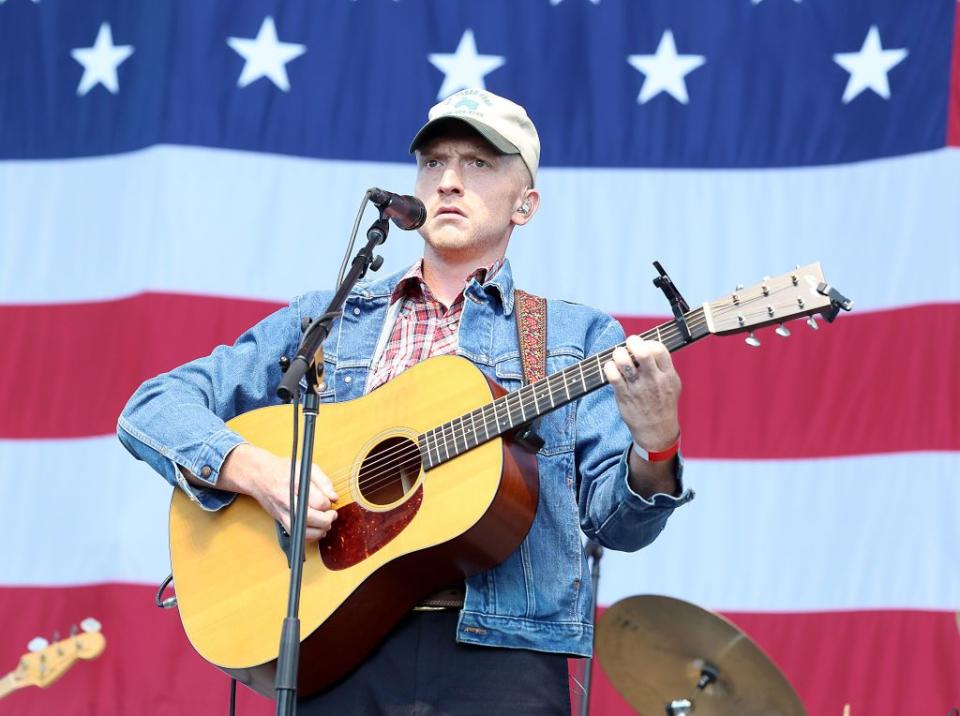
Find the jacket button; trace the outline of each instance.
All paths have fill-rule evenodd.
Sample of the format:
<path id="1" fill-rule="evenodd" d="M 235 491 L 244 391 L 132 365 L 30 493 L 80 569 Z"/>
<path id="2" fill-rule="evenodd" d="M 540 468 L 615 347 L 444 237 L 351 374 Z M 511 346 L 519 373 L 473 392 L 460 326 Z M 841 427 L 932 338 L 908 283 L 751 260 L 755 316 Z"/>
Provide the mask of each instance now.
<path id="1" fill-rule="evenodd" d="M 344 382 L 349 384 L 350 383 L 352 382 L 352 377 L 348 375 L 344 377 Z"/>
<path id="2" fill-rule="evenodd" d="M 359 316 L 361 313 L 361 311 L 359 307 L 355 307 L 353 311 L 353 312 L 355 316 Z"/>
<path id="3" fill-rule="evenodd" d="M 201 469 L 200 473 L 202 477 L 209 477 L 212 473 L 212 468 L 209 466 L 205 466 Z"/>

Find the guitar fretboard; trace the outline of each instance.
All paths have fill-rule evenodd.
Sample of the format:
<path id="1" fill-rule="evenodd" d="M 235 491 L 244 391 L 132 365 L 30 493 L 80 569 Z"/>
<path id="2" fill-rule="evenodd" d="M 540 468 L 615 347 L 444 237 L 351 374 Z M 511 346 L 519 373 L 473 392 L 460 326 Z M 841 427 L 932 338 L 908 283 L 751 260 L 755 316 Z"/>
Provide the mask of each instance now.
<path id="1" fill-rule="evenodd" d="M 626 344 L 621 343 L 540 380 L 511 392 L 477 409 L 423 433 L 417 439 L 424 470 L 429 470 L 483 443 L 517 429 L 542 415 L 573 401 L 607 384 L 602 368 L 605 362 L 611 359 L 615 349 Z M 689 340 L 685 339 L 676 321 L 669 321 L 640 334 L 643 339 L 660 341 L 671 353 L 709 333 L 702 306 L 685 314 L 685 319 L 691 335 Z"/>

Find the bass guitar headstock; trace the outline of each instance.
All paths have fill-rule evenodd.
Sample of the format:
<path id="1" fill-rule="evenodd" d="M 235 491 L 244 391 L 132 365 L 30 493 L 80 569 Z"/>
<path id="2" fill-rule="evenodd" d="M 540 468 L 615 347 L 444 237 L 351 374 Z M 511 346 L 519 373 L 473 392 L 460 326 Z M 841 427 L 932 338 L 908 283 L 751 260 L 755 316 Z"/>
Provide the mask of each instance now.
<path id="1" fill-rule="evenodd" d="M 101 625 L 96 619 L 89 618 L 81 622 L 82 633 L 74 629 L 68 638 L 50 643 L 38 636 L 28 644 L 29 651 L 21 656 L 17 668 L 4 677 L 6 692 L 29 686 L 46 687 L 58 680 L 79 659 L 94 659 L 102 653 L 106 644 L 104 636 L 100 631 Z"/>

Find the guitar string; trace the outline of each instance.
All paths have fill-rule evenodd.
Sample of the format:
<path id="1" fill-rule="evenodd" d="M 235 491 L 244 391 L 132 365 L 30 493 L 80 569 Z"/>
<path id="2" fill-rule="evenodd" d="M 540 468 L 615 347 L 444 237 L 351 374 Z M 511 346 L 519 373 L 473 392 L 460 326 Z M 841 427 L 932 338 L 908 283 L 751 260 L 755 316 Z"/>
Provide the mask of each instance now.
<path id="1" fill-rule="evenodd" d="M 451 445 L 455 456 L 460 454 L 459 446 L 461 439 L 465 447 L 470 449 L 501 434 L 495 412 L 494 430 L 499 431 L 490 435 L 487 411 L 495 403 L 502 400 L 508 420 L 513 417 L 513 411 L 520 407 L 523 416 L 526 408 L 532 406 L 538 411 L 544 395 L 536 386 L 547 387 L 548 395 L 553 393 L 557 382 L 564 386 L 569 383 L 566 371 L 582 373 L 584 382 L 600 377 L 601 383 L 593 389 L 607 382 L 602 373 L 602 364 L 610 357 L 602 357 L 613 352 L 613 347 L 586 359 L 582 362 L 553 374 L 542 381 L 512 392 L 484 406 L 427 431 L 422 436 L 440 429 L 439 436 L 435 436 L 433 446 L 426 445 L 428 454 L 431 449 L 439 454 L 441 448 L 449 458 Z M 383 470 L 398 471 L 422 463 L 420 445 L 409 441 L 385 452 L 372 462 L 362 464 L 362 470 L 369 476 L 358 481 L 358 486 L 369 491 L 395 480 L 393 474 L 383 474 Z M 748 304 L 759 302 L 785 290 L 796 288 L 792 283 L 787 287 L 770 290 L 768 295 L 742 299 L 738 304 L 730 304 L 725 301 L 726 307 L 710 304 L 714 317 L 723 317 L 732 312 L 743 312 Z M 665 344 L 682 335 L 679 326 L 675 322 L 663 328 L 655 327 L 641 334 L 644 338 L 657 338 Z M 690 329 L 700 329 L 707 322 L 702 307 L 688 313 L 687 322 Z M 352 477 L 353 469 L 342 471 L 333 477 L 341 488 L 348 485 Z M 479 432 L 475 426 L 474 415 L 479 411 L 487 438 L 479 440 Z M 587 370 L 580 370 L 578 366 L 587 361 L 598 362 L 599 367 L 591 365 Z M 474 425 L 473 429 L 465 427 L 468 416 Z M 450 435 L 445 434 L 444 425 L 450 425 Z M 459 429 L 453 424 L 458 420 L 462 423 Z M 744 318 L 752 318 L 753 314 L 748 311 Z M 755 314 L 761 316 L 767 311 L 760 311 Z M 475 444 L 470 446 L 471 436 Z M 624 346 L 623 342 L 614 348 Z"/>
<path id="2" fill-rule="evenodd" d="M 486 428 L 489 423 L 486 414 L 486 405 L 443 425 L 450 425 L 450 436 L 446 435 L 442 425 L 438 427 L 441 431 L 432 448 L 438 455 L 441 447 L 449 460 L 451 444 L 455 456 L 460 455 L 459 440 L 463 440 L 465 448 L 470 449 L 490 439 L 489 432 Z M 420 446 L 411 442 L 406 443 L 386 452 L 375 461 L 364 466 L 368 476 L 358 481 L 358 486 L 369 491 L 395 480 L 393 474 L 382 474 L 385 469 L 397 470 L 414 467 L 422 463 Z M 505 396 L 501 396 L 509 418 L 513 417 L 513 410 L 518 407 L 534 405 L 538 411 L 541 398 L 537 398 L 537 390 L 524 391 L 523 396 L 520 391 L 515 391 Z M 473 415 L 479 410 L 485 425 L 486 440 L 478 440 L 479 434 L 476 428 L 468 429 L 465 420 L 470 415 L 472 423 Z M 751 299 L 747 299 L 728 309 L 721 308 L 714 313 L 721 316 L 726 313 L 741 310 L 746 304 L 759 301 L 770 296 L 761 296 Z M 559 371 L 536 385 L 546 385 L 552 394 L 557 378 L 561 378 L 561 383 L 567 383 L 565 372 Z M 584 379 L 591 380 L 600 377 L 602 382 L 592 388 L 599 387 L 606 382 L 600 367 L 590 367 L 584 374 Z M 679 335 L 680 331 L 675 323 L 665 328 L 660 328 L 660 337 L 663 341 L 663 334 L 668 333 L 667 341 Z M 694 328 L 702 327 L 705 317 L 702 311 L 696 317 L 688 315 L 688 325 Z M 605 353 L 612 353 L 613 348 L 590 357 L 594 359 L 600 358 L 599 366 L 608 359 L 603 357 Z M 457 429 L 453 423 L 457 420 L 461 420 L 461 429 Z M 658 330 L 655 328 L 642 335 L 652 334 Z M 476 443 L 469 446 L 470 439 L 469 434 Z M 509 405 L 512 398 L 515 405 Z M 428 453 L 431 446 L 427 445 Z M 340 477 L 347 476 L 345 472 Z M 503 434 L 498 431 L 495 435 Z M 514 399 L 519 396 L 519 400 Z"/>
<path id="3" fill-rule="evenodd" d="M 442 448 L 445 455 L 450 456 L 450 446 L 457 456 L 459 443 L 462 439 L 466 447 L 469 443 L 471 435 L 475 443 L 470 449 L 501 434 L 493 403 L 501 402 L 507 413 L 508 420 L 514 417 L 514 411 L 519 408 L 523 416 L 526 408 L 532 406 L 539 410 L 539 403 L 543 401 L 544 392 L 534 390 L 533 386 L 547 386 L 551 394 L 558 386 L 581 382 L 577 375 L 581 372 L 577 366 L 572 366 L 549 376 L 541 383 L 524 386 L 523 390 L 513 391 L 488 404 L 425 432 L 441 431 L 427 451 L 439 452 Z M 410 441 L 385 452 L 374 461 L 362 465 L 362 471 L 368 473 L 368 477 L 359 481 L 357 485 L 369 491 L 388 483 L 394 479 L 393 475 L 382 475 L 382 471 L 388 469 L 398 471 L 422 462 L 420 446 Z M 621 344 L 584 360 L 600 363 L 583 370 L 583 381 L 592 383 L 595 378 L 601 377 L 600 385 L 591 385 L 591 389 L 599 387 L 607 381 L 602 376 L 602 363 L 607 361 L 615 348 L 625 345 Z M 483 422 L 484 434 L 489 437 L 479 440 L 479 430 L 466 427 L 466 419 L 479 412 Z M 679 327 L 660 328 L 660 337 L 667 341 L 680 335 Z M 335 476 L 338 481 L 348 477 L 347 482 L 334 483 L 335 488 L 345 486 L 351 481 L 353 470 L 348 469 Z M 687 323 L 692 327 L 698 327 L 704 323 L 701 315 Z M 492 431 L 487 429 L 491 425 L 487 411 L 493 409 L 494 417 Z M 656 328 L 642 334 L 654 336 Z M 445 425 L 451 425 L 449 434 L 443 429 Z M 459 419 L 461 423 L 461 429 L 453 425 Z M 568 377 L 565 371 L 572 371 Z"/>
<path id="4" fill-rule="evenodd" d="M 451 445 L 455 456 L 460 454 L 459 445 L 460 439 L 470 449 L 502 433 L 496 421 L 493 437 L 487 428 L 490 423 L 486 414 L 489 404 L 426 432 L 441 431 L 435 439 L 433 447 L 426 445 L 427 451 L 433 450 L 439 454 L 441 447 L 449 460 Z M 383 471 L 388 469 L 396 471 L 417 466 L 422 463 L 420 446 L 410 441 L 389 450 L 372 462 L 365 463 L 362 467 L 368 477 L 358 480 L 358 486 L 369 491 L 395 480 L 393 473 L 384 475 Z M 519 407 L 534 406 L 539 411 L 542 398 L 538 398 L 536 389 L 515 391 L 501 397 L 509 418 L 513 418 L 513 411 Z M 607 381 L 602 375 L 602 364 L 610 358 L 604 356 L 613 352 L 611 348 L 587 359 L 597 361 L 597 365 L 583 371 L 583 380 L 592 382 L 600 376 L 600 384 L 591 386 L 591 390 L 599 387 Z M 559 371 L 536 385 L 546 385 L 552 394 L 557 383 L 568 384 L 568 377 L 578 380 L 574 375 L 567 376 L 564 371 Z M 475 428 L 467 429 L 466 418 L 470 417 L 472 423 L 474 414 L 479 412 L 484 424 L 485 439 L 479 440 L 479 431 Z M 659 338 L 665 342 L 680 335 L 680 329 L 673 324 L 659 330 Z M 699 315 L 688 317 L 688 325 L 695 329 L 701 327 L 706 321 L 701 309 Z M 642 335 L 653 338 L 657 330 L 656 326 Z M 444 425 L 450 425 L 450 435 L 445 434 Z M 454 424 L 456 420 L 461 420 L 461 428 L 457 429 Z M 337 479 L 346 476 L 351 470 L 338 475 Z M 471 436 L 475 444 L 469 445 Z M 573 371 L 573 367 L 564 370 Z"/>

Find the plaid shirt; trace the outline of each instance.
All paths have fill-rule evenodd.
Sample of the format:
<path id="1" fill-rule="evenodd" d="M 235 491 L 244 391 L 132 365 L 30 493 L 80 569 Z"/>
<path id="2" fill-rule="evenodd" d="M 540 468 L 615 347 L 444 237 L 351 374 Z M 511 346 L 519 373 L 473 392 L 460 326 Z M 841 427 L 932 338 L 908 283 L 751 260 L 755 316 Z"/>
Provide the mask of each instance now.
<path id="1" fill-rule="evenodd" d="M 379 357 L 375 360 L 367 386 L 367 393 L 394 378 L 408 368 L 430 357 L 455 353 L 459 342 L 458 332 L 465 301 L 464 292 L 459 293 L 450 306 L 446 307 L 436 299 L 423 279 L 421 258 L 400 280 L 390 298 L 391 304 L 401 301 L 395 312 L 395 319 L 388 339 Z M 493 278 L 503 264 L 502 257 L 488 268 L 478 268 L 464 279 L 465 287 L 474 277 L 481 284 Z"/>

